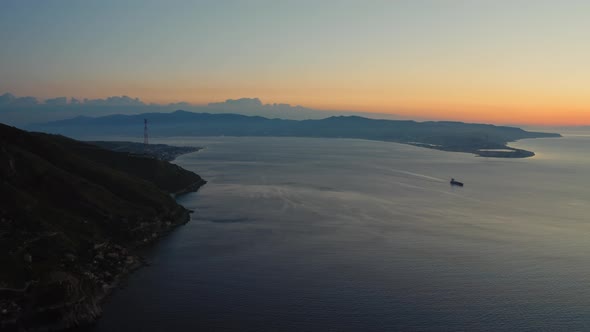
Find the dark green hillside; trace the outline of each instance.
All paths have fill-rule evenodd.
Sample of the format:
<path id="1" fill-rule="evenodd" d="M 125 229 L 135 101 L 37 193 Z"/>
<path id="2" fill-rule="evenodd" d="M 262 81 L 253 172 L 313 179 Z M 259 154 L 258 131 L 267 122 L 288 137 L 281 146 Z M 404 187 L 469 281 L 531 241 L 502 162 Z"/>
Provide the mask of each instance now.
<path id="1" fill-rule="evenodd" d="M 61 136 L 51 136 L 55 139 L 67 145 L 69 149 L 78 155 L 100 164 L 108 166 L 148 181 L 156 185 L 161 189 L 169 193 L 178 193 L 183 192 L 192 184 L 201 184 L 202 180 L 199 176 L 178 166 L 165 161 L 154 158 L 123 152 L 116 152 L 102 148 L 94 142 L 90 144 L 74 140 Z M 37 135 L 47 135 L 38 133 Z"/>
<path id="2" fill-rule="evenodd" d="M 90 321 L 100 313 L 99 304 L 101 299 L 122 275 L 139 265 L 139 260 L 132 252 L 138 245 L 150 242 L 176 225 L 188 222 L 188 211 L 176 203 L 170 194 L 196 188 L 205 183 L 198 175 L 163 161 L 104 150 L 94 146 L 58 136 L 26 132 L 0 124 L 0 248 L 0 331 L 28 327 L 52 327 L 60 328 Z"/>

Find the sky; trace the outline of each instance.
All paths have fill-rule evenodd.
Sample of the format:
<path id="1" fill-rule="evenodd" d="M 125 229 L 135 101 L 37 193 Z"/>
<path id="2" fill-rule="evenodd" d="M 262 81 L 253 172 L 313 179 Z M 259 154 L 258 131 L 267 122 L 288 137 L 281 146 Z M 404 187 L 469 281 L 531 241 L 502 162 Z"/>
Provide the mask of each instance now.
<path id="1" fill-rule="evenodd" d="M 291 0 L 194 1 L 50 0 L 0 0 L 0 93 L 9 92 L 19 96 L 97 98 L 115 95 L 127 95 L 151 102 L 165 103 L 183 101 L 200 104 L 232 98 L 257 97 L 267 103 L 288 103 L 313 108 L 389 113 L 426 118 L 499 123 L 549 125 L 582 125 L 590 123 L 590 1 L 498 0 L 411 0 L 405 1 Z"/>

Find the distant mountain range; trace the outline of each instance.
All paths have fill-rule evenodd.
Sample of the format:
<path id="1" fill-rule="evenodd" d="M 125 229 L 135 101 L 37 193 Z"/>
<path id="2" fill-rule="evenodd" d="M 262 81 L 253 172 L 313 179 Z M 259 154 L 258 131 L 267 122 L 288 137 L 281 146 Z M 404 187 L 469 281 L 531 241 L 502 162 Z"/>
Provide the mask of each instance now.
<path id="1" fill-rule="evenodd" d="M 133 98 L 126 96 L 113 96 L 100 99 L 81 99 L 62 97 L 53 98 L 42 100 L 30 96 L 24 97 L 18 97 L 8 93 L 0 95 L 0 122 L 11 125 L 20 126 L 28 125 L 32 123 L 68 119 L 79 115 L 92 116 L 102 116 L 116 114 L 138 114 L 152 112 L 168 113 L 180 109 L 193 112 L 222 113 L 230 113 L 299 120 L 304 119 L 319 119 L 334 115 L 359 115 L 374 118 L 399 119 L 403 117 L 393 114 L 368 113 L 345 110 L 320 110 L 283 103 L 264 103 L 258 98 L 250 98 L 228 99 L 222 102 L 212 102 L 206 105 L 196 105 L 185 102 L 164 104 L 146 103 L 137 98 Z"/>
<path id="2" fill-rule="evenodd" d="M 514 127 L 442 121 L 433 121 L 419 122 L 408 120 L 385 120 L 371 119 L 358 116 L 335 116 L 317 120 L 297 120 L 271 119 L 258 116 L 247 116 L 236 114 L 222 114 L 196 113 L 179 110 L 171 113 L 147 113 L 135 115 L 113 115 L 101 117 L 82 117 L 28 126 L 27 129 L 61 134 L 80 138 L 92 136 L 127 136 L 142 137 L 144 119 L 148 119 L 150 135 L 154 137 L 185 136 L 259 136 L 337 138 L 350 138 L 397 142 L 448 151 L 467 152 L 494 157 L 529 157 L 533 152 L 509 148 L 505 143 L 526 138 L 559 137 L 559 134 L 532 132 Z M 510 150 L 503 152 L 499 149 Z"/>

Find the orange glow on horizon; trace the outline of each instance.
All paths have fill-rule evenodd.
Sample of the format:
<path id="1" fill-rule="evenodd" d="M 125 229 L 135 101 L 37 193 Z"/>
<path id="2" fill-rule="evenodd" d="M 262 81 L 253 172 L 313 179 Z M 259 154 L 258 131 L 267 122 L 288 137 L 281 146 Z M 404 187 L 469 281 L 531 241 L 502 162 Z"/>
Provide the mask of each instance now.
<path id="1" fill-rule="evenodd" d="M 14 1 L 13 6 L 21 10 L 0 12 L 5 31 L 11 31 L 3 46 L 6 54 L 0 67 L 0 93 L 9 92 L 19 96 L 35 96 L 41 99 L 63 96 L 91 99 L 125 95 L 151 103 L 187 102 L 198 105 L 245 97 L 258 98 L 264 103 L 287 103 L 313 109 L 397 114 L 405 118 L 525 125 L 590 125 L 590 45 L 588 41 L 590 1 L 556 1 L 431 1 L 312 2 L 280 1 L 272 3 L 239 1 L 206 3 L 185 1 L 180 6 L 156 1 L 147 6 L 120 6 L 116 1 L 91 5 L 64 6 Z M 61 17 L 48 26 L 47 13 Z M 124 15 L 122 10 L 128 10 L 134 16 Z M 84 19 L 93 24 L 80 24 Z"/>
<path id="2" fill-rule="evenodd" d="M 392 114 L 408 119 L 423 120 L 445 120 L 515 125 L 568 126 L 590 125 L 590 96 L 574 90 L 568 94 L 540 89 L 536 91 L 534 86 L 519 90 L 488 86 L 484 88 L 453 84 L 444 85 L 439 82 L 432 82 L 428 84 L 409 83 L 404 86 L 390 82 L 375 82 L 385 84 L 378 86 L 360 83 L 350 86 L 331 80 L 316 82 L 295 79 L 286 84 L 272 84 L 268 82 L 223 84 L 195 83 L 188 79 L 179 81 L 144 81 L 140 83 L 131 81 L 103 82 L 62 82 L 43 87 L 38 95 L 40 99 L 66 95 L 80 99 L 87 98 L 102 98 L 115 95 L 126 95 L 139 98 L 146 103 L 171 103 L 184 101 L 196 105 L 205 105 L 211 102 L 220 102 L 227 99 L 250 98 L 259 98 L 264 104 L 285 103 L 302 106 L 306 108 L 329 111 L 347 111 Z M 37 95 L 28 89 L 19 95 Z M 63 91 L 72 91 L 76 94 L 68 94 Z"/>

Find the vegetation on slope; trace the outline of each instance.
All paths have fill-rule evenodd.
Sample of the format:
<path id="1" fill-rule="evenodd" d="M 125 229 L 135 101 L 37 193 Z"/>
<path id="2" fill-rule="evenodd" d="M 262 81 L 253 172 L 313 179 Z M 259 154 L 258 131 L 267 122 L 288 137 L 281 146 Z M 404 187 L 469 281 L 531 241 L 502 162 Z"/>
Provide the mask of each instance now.
<path id="1" fill-rule="evenodd" d="M 100 301 L 123 275 L 139 265 L 139 258 L 132 253 L 135 247 L 152 241 L 175 226 L 189 221 L 188 211 L 176 203 L 170 194 L 183 191 L 190 187 L 196 189 L 205 182 L 197 175 L 164 161 L 105 150 L 98 147 L 59 136 L 26 132 L 0 124 L 0 227 L 0 329 L 62 328 L 92 321 L 100 314 Z"/>

